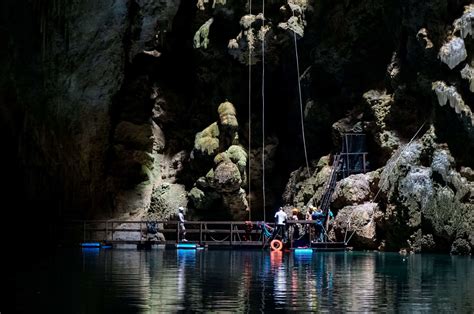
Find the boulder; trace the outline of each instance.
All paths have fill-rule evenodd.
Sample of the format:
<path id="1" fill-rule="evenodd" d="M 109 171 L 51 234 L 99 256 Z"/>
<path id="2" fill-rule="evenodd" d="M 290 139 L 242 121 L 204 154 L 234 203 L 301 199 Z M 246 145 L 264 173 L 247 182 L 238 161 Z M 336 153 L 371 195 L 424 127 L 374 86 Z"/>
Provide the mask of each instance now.
<path id="1" fill-rule="evenodd" d="M 451 250 L 451 254 L 458 255 L 470 255 L 471 251 L 471 247 L 468 241 L 464 239 L 458 238 L 452 243 Z"/>
<path id="2" fill-rule="evenodd" d="M 332 208 L 337 209 L 341 208 L 348 205 L 355 205 L 360 204 L 368 200 L 371 196 L 371 192 L 369 178 L 368 174 L 356 174 L 343 179 L 337 183 L 332 199 Z"/>
<path id="3" fill-rule="evenodd" d="M 242 182 L 242 179 L 238 167 L 234 163 L 230 162 L 221 162 L 216 168 L 214 172 L 214 176 L 212 180 L 212 185 L 216 191 L 226 193 L 238 191 Z"/>
<path id="4" fill-rule="evenodd" d="M 346 235 L 346 241 L 349 240 L 349 245 L 359 248 L 372 249 L 376 249 L 378 246 L 376 231 L 376 222 L 380 219 L 381 215 L 378 208 L 378 204 L 375 203 L 368 202 L 360 205 L 348 206 L 341 209 L 336 216 L 333 225 L 334 234 L 337 241 L 344 241 Z"/>

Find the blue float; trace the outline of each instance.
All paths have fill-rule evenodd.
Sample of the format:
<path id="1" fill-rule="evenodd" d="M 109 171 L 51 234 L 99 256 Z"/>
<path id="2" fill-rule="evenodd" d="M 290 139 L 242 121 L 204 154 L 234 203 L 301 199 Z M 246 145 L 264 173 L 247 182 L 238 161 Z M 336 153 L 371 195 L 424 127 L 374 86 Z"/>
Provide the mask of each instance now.
<path id="1" fill-rule="evenodd" d="M 184 243 L 178 243 L 177 245 L 176 243 L 176 248 L 179 249 L 196 249 L 197 247 L 197 245 L 196 244 Z"/>
<path id="2" fill-rule="evenodd" d="M 86 243 L 81 243 L 81 247 L 86 248 L 100 248 L 101 244 L 98 242 L 84 242 Z"/>
<path id="3" fill-rule="evenodd" d="M 311 255 L 313 253 L 313 249 L 309 248 L 295 248 L 294 251 L 295 254 L 300 254 Z"/>

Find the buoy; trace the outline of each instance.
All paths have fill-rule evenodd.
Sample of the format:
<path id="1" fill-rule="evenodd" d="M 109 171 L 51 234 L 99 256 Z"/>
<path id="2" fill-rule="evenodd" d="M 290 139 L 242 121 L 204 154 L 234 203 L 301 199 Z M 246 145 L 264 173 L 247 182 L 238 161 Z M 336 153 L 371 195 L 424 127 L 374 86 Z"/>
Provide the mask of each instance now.
<path id="1" fill-rule="evenodd" d="M 273 251 L 281 251 L 283 247 L 283 243 L 279 240 L 275 240 L 277 239 L 270 241 L 270 246 Z"/>
<path id="2" fill-rule="evenodd" d="M 192 243 L 178 243 L 177 245 L 176 243 L 176 248 L 179 249 L 196 249 L 197 247 L 197 245 Z"/>
<path id="3" fill-rule="evenodd" d="M 79 244 L 82 246 L 80 247 L 87 248 L 100 248 L 101 244 L 102 243 L 96 242 L 86 242 Z"/>
<path id="4" fill-rule="evenodd" d="M 294 251 L 295 254 L 310 254 L 310 256 L 313 252 L 313 249 L 311 248 L 295 248 Z"/>

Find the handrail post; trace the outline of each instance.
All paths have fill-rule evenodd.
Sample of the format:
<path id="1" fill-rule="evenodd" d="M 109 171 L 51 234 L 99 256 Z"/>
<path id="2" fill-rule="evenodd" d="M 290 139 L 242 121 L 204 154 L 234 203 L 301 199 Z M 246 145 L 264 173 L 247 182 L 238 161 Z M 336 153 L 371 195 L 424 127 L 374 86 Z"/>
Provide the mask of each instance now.
<path id="1" fill-rule="evenodd" d="M 144 221 L 140 220 L 139 226 L 140 232 L 139 230 L 139 235 L 140 243 L 143 239 L 143 222 Z M 146 237 L 145 240 L 147 240 Z"/>
<path id="2" fill-rule="evenodd" d="M 180 224 L 179 226 L 180 222 L 177 222 L 176 227 L 177 232 L 176 243 L 179 243 L 179 235 L 180 229 L 179 231 Z"/>
<path id="3" fill-rule="evenodd" d="M 230 246 L 232 246 L 233 242 L 233 224 L 231 221 L 230 228 Z"/>
<path id="4" fill-rule="evenodd" d="M 111 235 L 112 241 L 114 241 L 114 223 L 112 220 L 112 232 L 111 230 L 112 234 Z"/>
<path id="5" fill-rule="evenodd" d="M 105 224 L 105 240 L 107 243 L 108 239 L 108 222 L 106 219 Z"/>
<path id="6" fill-rule="evenodd" d="M 292 225 L 291 231 L 290 233 L 290 228 L 288 228 L 288 234 L 289 232 L 288 238 L 290 241 L 290 249 L 294 248 L 293 247 L 294 233 L 294 229 L 297 227 L 296 224 L 290 223 L 290 225 Z"/>
<path id="7" fill-rule="evenodd" d="M 200 229 L 199 233 L 200 231 L 199 240 L 199 244 L 201 247 L 202 243 L 202 239 L 203 241 L 202 234 L 202 228 L 203 230 L 202 222 L 200 222 Z"/>
<path id="8" fill-rule="evenodd" d="M 86 222 L 84 219 L 83 224 L 83 242 L 86 242 Z"/>
<path id="9" fill-rule="evenodd" d="M 366 153 L 363 153 L 363 173 L 366 173 Z"/>

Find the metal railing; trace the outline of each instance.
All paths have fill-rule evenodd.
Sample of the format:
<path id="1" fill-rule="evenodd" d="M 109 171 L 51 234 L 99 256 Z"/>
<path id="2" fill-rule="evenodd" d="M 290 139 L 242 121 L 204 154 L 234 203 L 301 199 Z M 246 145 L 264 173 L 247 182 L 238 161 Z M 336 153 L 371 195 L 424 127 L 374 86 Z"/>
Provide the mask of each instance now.
<path id="1" fill-rule="evenodd" d="M 125 220 L 83 220 L 79 221 L 70 221 L 65 224 L 63 242 L 71 244 L 76 244 L 82 242 L 99 242 L 113 244 L 137 244 L 149 242 L 155 244 L 176 244 L 180 239 L 179 221 Z M 264 234 L 262 221 L 185 221 L 186 237 L 189 242 L 201 245 L 226 246 L 265 246 L 270 238 Z M 314 230 L 309 226 L 317 223 L 312 220 L 302 220 L 300 221 L 287 221 L 286 229 L 290 232 L 295 224 L 301 225 L 300 232 L 307 233 L 310 244 L 314 235 Z M 265 223 L 266 228 L 273 230 L 274 223 Z M 293 243 L 293 233 L 289 232 L 288 239 Z"/>
<path id="2" fill-rule="evenodd" d="M 147 241 L 164 244 L 175 243 L 180 240 L 179 221 L 125 220 L 85 220 L 83 221 L 71 221 L 66 223 L 63 240 L 66 242 L 90 242 L 121 243 L 139 243 Z M 263 243 L 262 234 L 262 230 L 258 227 L 262 222 L 226 221 L 185 221 L 186 235 L 189 241 L 201 244 L 224 243 L 230 245 L 237 245 L 243 243 L 248 244 L 255 241 L 255 245 Z M 153 224 L 153 228 L 149 227 Z"/>

